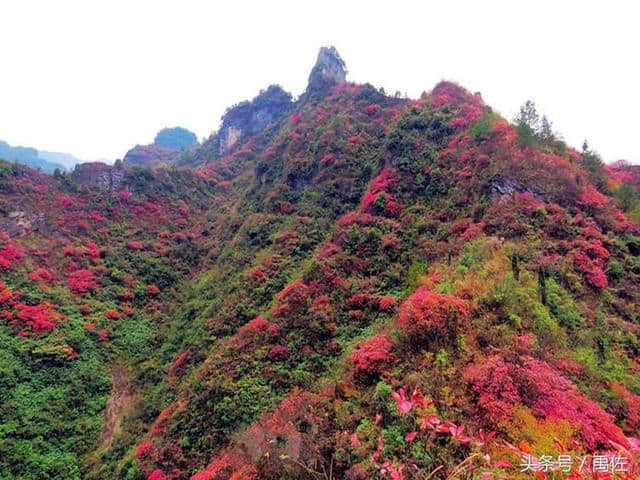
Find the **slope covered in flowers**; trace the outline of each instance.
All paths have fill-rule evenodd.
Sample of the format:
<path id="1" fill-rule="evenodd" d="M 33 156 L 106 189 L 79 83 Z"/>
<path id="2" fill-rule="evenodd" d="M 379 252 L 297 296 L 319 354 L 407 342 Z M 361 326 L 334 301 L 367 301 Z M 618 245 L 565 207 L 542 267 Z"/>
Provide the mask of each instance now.
<path id="1" fill-rule="evenodd" d="M 639 324 L 640 229 L 633 219 L 637 197 L 620 190 L 631 181 L 587 152 L 578 153 L 555 139 L 526 136 L 472 94 L 445 81 L 417 100 L 391 98 L 369 85 L 337 84 L 324 95 L 311 95 L 260 133 L 245 136 L 229 153 L 202 163 L 197 170 L 128 170 L 122 187 L 115 191 L 91 191 L 68 177 L 52 178 L 3 164 L 0 195 L 8 218 L 19 219 L 0 240 L 2 376 L 0 475 L 16 478 L 239 479 L 530 478 L 517 472 L 522 456 L 620 454 L 635 466 L 640 441 Z M 102 413 L 111 391 L 110 369 L 119 364 L 129 371 L 134 398 L 111 435 L 104 436 Z M 204 143 L 198 159 L 212 150 Z"/>

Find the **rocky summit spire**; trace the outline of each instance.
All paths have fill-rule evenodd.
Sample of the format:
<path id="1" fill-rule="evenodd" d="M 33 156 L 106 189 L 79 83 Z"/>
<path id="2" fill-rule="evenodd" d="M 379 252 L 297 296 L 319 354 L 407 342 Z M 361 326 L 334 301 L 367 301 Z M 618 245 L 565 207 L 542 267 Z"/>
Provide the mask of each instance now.
<path id="1" fill-rule="evenodd" d="M 311 95 L 319 93 L 324 93 L 329 88 L 335 84 L 345 82 L 347 71 L 345 67 L 345 63 L 334 46 L 330 47 L 321 47 L 319 52 L 316 63 L 310 74 L 306 95 Z"/>

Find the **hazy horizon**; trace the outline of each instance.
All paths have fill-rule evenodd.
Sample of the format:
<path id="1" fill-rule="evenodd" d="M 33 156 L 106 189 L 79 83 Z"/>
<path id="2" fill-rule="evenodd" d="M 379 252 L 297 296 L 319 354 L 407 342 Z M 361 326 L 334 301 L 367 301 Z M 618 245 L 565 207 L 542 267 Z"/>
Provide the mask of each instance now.
<path id="1" fill-rule="evenodd" d="M 570 146 L 580 147 L 584 138 L 608 162 L 623 159 L 640 164 L 640 147 L 636 141 L 635 113 L 640 109 L 637 87 L 640 77 L 634 58 L 640 35 L 634 25 L 637 7 L 616 1 L 617 8 L 579 3 L 574 7 L 539 1 L 523 15 L 522 6 L 464 2 L 453 5 L 400 3 L 392 10 L 375 1 L 360 5 L 330 1 L 305 12 L 294 2 L 280 2 L 276 6 L 252 2 L 216 5 L 195 1 L 179 2 L 58 2 L 28 1 L 0 6 L 3 23 L 0 42 L 13 46 L 4 52 L 9 71 L 0 80 L 0 100 L 4 114 L 0 119 L 0 139 L 12 144 L 74 155 L 86 161 L 121 158 L 133 145 L 151 143 L 158 130 L 178 125 L 193 130 L 201 141 L 215 131 L 226 108 L 251 97 L 274 82 L 297 97 L 303 90 L 320 46 L 335 45 L 349 68 L 348 80 L 384 88 L 390 94 L 399 91 L 414 99 L 443 79 L 456 81 L 473 92 L 480 91 L 486 103 L 511 120 L 524 100 L 532 99 Z"/>

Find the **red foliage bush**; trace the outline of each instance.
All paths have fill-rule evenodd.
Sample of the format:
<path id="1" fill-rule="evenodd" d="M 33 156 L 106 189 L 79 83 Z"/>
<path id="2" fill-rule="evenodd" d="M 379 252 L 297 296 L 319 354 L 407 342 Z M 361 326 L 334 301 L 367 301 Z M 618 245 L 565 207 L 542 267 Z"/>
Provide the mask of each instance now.
<path id="1" fill-rule="evenodd" d="M 510 375 L 510 367 L 500 355 L 493 355 L 482 362 L 468 367 L 464 373 L 464 377 L 472 386 L 472 390 L 476 395 L 477 404 L 484 413 L 487 419 L 495 424 L 510 417 L 512 406 L 521 402 L 517 387 Z"/>
<path id="2" fill-rule="evenodd" d="M 543 361 L 526 356 L 520 357 L 509 363 L 496 354 L 479 364 L 469 367 L 465 373 L 465 377 L 471 384 L 479 405 L 487 419 L 495 423 L 508 417 L 512 405 L 522 403 L 531 408 L 534 415 L 547 419 L 566 420 L 579 427 L 585 446 L 591 451 L 610 447 L 610 442 L 614 442 L 628 449 L 629 442 L 611 416 L 580 392 L 573 383 L 565 378 Z"/>
<path id="3" fill-rule="evenodd" d="M 128 242 L 128 248 L 135 251 L 138 250 L 142 250 L 145 248 L 144 247 L 143 243 L 137 240 L 130 240 L 132 241 Z"/>
<path id="4" fill-rule="evenodd" d="M 251 270 L 249 275 L 251 279 L 259 283 L 264 282 L 267 278 L 267 274 L 261 269 L 257 267 Z"/>
<path id="5" fill-rule="evenodd" d="M 154 284 L 149 284 L 148 286 L 147 284 L 146 291 L 148 295 L 154 296 L 158 295 L 160 293 L 160 289 Z"/>
<path id="6" fill-rule="evenodd" d="M 354 370 L 357 375 L 368 375 L 380 372 L 385 367 L 392 361 L 392 344 L 387 334 L 383 334 L 369 338 L 364 342 L 349 356 L 349 360 L 354 364 Z"/>
<path id="7" fill-rule="evenodd" d="M 422 285 L 402 303 L 396 323 L 399 328 L 412 336 L 421 338 L 439 336 L 447 336 L 455 332 L 461 321 L 468 319 L 469 315 L 469 306 L 467 301 L 454 296 L 435 292 Z"/>
<path id="8" fill-rule="evenodd" d="M 38 268 L 37 270 L 29 274 L 29 277 L 31 280 L 44 282 L 49 283 L 52 281 L 53 277 L 52 273 L 48 269 L 42 268 Z"/>
<path id="9" fill-rule="evenodd" d="M 106 221 L 106 219 L 100 212 L 96 211 L 91 211 L 89 214 L 90 218 L 95 221 L 101 223 Z"/>
<path id="10" fill-rule="evenodd" d="M 283 345 L 274 345 L 270 350 L 268 354 L 268 359 L 275 361 L 280 361 L 285 360 L 289 357 L 290 353 L 289 348 Z"/>
<path id="11" fill-rule="evenodd" d="M 155 469 L 147 476 L 147 480 L 165 480 L 166 477 L 161 469 Z"/>
<path id="12" fill-rule="evenodd" d="M 58 197 L 58 201 L 61 206 L 64 207 L 69 207 L 74 206 L 75 202 L 71 197 L 64 195 L 62 195 Z"/>
<path id="13" fill-rule="evenodd" d="M 584 252 L 579 252 L 576 256 L 574 260 L 576 267 L 585 274 L 586 279 L 589 284 L 596 288 L 602 289 L 608 287 L 608 279 L 599 261 L 593 260 Z"/>
<path id="14" fill-rule="evenodd" d="M 87 252 L 87 253 L 91 259 L 97 260 L 100 256 L 100 248 L 97 243 L 96 243 L 92 241 L 88 241 L 85 247 Z"/>
<path id="15" fill-rule="evenodd" d="M 35 333 L 45 332 L 53 329 L 63 318 L 61 314 L 56 311 L 54 306 L 49 303 L 45 303 L 34 306 L 26 305 L 22 303 L 18 303 L 13 306 L 17 312 L 16 317 L 22 327 L 31 328 Z"/>
<path id="16" fill-rule="evenodd" d="M 221 452 L 218 457 L 211 461 L 207 467 L 202 471 L 191 476 L 190 480 L 228 480 L 234 477 L 240 479 L 252 480 L 258 477 L 254 468 L 252 473 L 246 469 L 246 465 L 236 452 L 230 449 Z M 245 474 L 249 474 L 245 477 L 238 477 L 235 475 L 237 470 L 244 469 Z"/>
<path id="17" fill-rule="evenodd" d="M 395 298 L 389 295 L 380 298 L 379 303 L 379 309 L 385 312 L 390 312 L 394 310 L 397 305 L 397 302 Z"/>
<path id="18" fill-rule="evenodd" d="M 20 259 L 24 256 L 24 251 L 21 247 L 17 247 L 10 243 L 7 243 L 0 251 L 0 268 L 7 270 L 13 270 L 13 262 Z"/>
<path id="19" fill-rule="evenodd" d="M 116 320 L 121 318 L 121 316 L 119 312 L 115 310 L 111 309 L 112 310 L 108 310 L 105 312 L 105 316 L 110 319 Z"/>
<path id="20" fill-rule="evenodd" d="M 309 297 L 309 287 L 304 283 L 300 279 L 289 284 L 278 293 L 276 295 L 276 299 L 282 304 L 275 306 L 272 313 L 276 316 L 285 316 L 294 313 L 298 313 L 304 309 L 307 305 Z"/>
<path id="21" fill-rule="evenodd" d="M 598 191 L 591 185 L 587 185 L 582 193 L 579 198 L 579 202 L 582 206 L 593 209 L 601 209 L 607 205 L 608 201 L 607 197 L 602 194 Z"/>
<path id="22" fill-rule="evenodd" d="M 624 409 L 620 416 L 624 419 L 626 429 L 633 432 L 640 424 L 640 396 L 634 394 L 630 392 L 621 384 L 614 382 L 611 386 L 611 390 L 618 396 L 623 403 Z"/>
<path id="23" fill-rule="evenodd" d="M 135 454 L 136 458 L 141 459 L 145 458 L 146 457 L 153 451 L 154 447 L 153 443 L 150 441 L 146 440 L 141 443 L 136 447 Z"/>
<path id="24" fill-rule="evenodd" d="M 177 374 L 183 372 L 185 368 L 186 364 L 186 360 L 188 356 L 189 352 L 185 351 L 180 354 L 174 362 L 169 369 L 168 374 L 171 381 L 175 380 Z"/>
<path id="25" fill-rule="evenodd" d="M 81 294 L 98 289 L 98 285 L 95 278 L 94 274 L 89 270 L 85 269 L 81 269 L 75 271 L 70 274 L 68 281 L 69 286 L 73 292 Z"/>

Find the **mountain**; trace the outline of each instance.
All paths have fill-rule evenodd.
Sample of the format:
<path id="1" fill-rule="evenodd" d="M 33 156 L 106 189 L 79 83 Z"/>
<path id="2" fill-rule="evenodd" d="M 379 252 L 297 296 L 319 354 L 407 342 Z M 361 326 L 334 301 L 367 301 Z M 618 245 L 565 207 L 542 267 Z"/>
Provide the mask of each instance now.
<path id="1" fill-rule="evenodd" d="M 0 141 L 0 159 L 18 162 L 34 169 L 42 171 L 49 174 L 53 173 L 55 169 L 65 170 L 66 168 L 63 163 L 57 161 L 56 156 L 67 154 L 57 154 L 51 155 L 47 152 L 40 152 L 34 148 L 18 146 L 14 147 L 5 142 Z"/>
<path id="2" fill-rule="evenodd" d="M 521 466 L 537 469 L 552 460 L 576 467 L 570 478 L 602 478 L 579 468 L 578 457 L 596 466 L 618 454 L 619 478 L 637 478 L 640 441 L 640 228 L 637 222 L 638 193 L 624 165 L 605 166 L 592 151 L 577 152 L 559 140 L 510 123 L 474 94 L 451 82 L 442 82 L 417 99 L 391 97 L 370 85 L 347 82 L 345 63 L 333 47 L 321 50 L 305 91 L 297 100 L 276 85 L 226 111 L 218 132 L 159 169 L 94 163 L 53 178 L 18 164 L 0 163 L 0 468 L 0 478 L 25 479 L 455 479 L 532 478 Z M 563 478 L 559 471 L 535 474 L 540 478 Z"/>
<path id="3" fill-rule="evenodd" d="M 78 164 L 82 163 L 82 160 L 70 154 L 65 153 L 44 151 L 39 151 L 38 154 L 39 157 L 49 162 L 58 164 L 63 166 L 67 170 L 71 170 Z"/>
<path id="4" fill-rule="evenodd" d="M 154 145 L 161 146 L 177 150 L 182 150 L 194 146 L 197 142 L 197 137 L 193 132 L 181 127 L 174 127 L 172 128 L 165 128 L 158 132 L 154 140 Z"/>
<path id="5" fill-rule="evenodd" d="M 181 155 L 187 153 L 188 150 L 197 144 L 197 138 L 194 133 L 181 127 L 161 129 L 156 136 L 153 144 L 147 145 L 137 145 L 132 149 L 128 151 L 123 159 L 123 164 L 127 166 L 150 167 L 156 167 L 162 165 L 170 165 L 175 163 L 180 160 Z"/>

